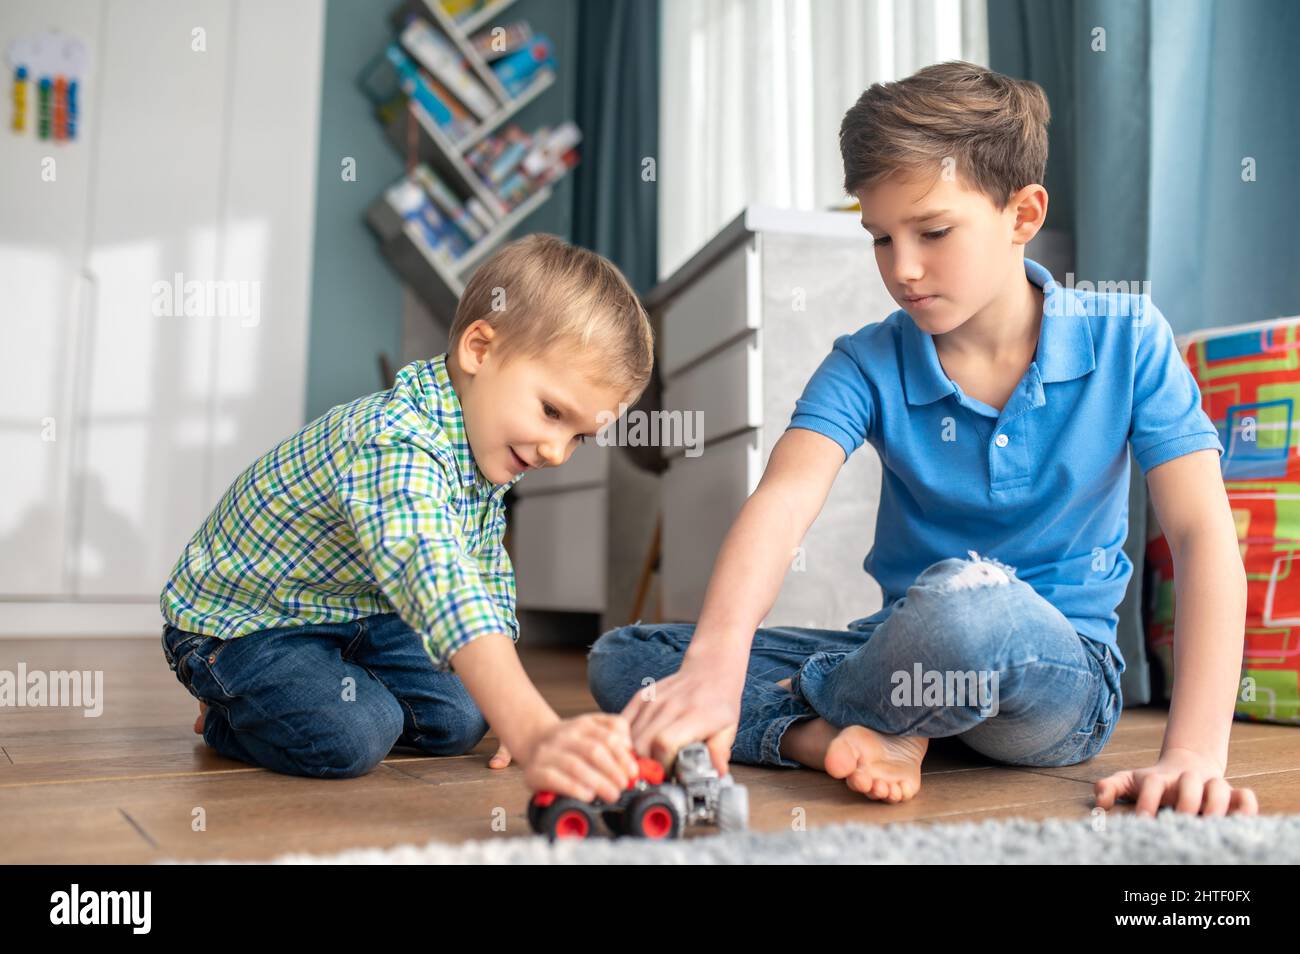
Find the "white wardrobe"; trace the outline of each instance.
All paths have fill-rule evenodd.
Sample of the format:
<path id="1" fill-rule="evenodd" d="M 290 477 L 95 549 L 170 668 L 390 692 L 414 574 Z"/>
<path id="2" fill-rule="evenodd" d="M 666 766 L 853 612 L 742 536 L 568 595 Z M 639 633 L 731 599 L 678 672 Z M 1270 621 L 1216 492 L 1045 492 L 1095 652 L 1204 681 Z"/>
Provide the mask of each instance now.
<path id="1" fill-rule="evenodd" d="M 322 0 L 8 0 L 0 5 L 0 53 L 16 38 L 54 29 L 83 41 L 89 53 L 88 71 L 80 82 L 77 139 L 59 143 L 10 128 L 11 92 L 7 87 L 0 141 L 0 635 L 157 633 L 161 623 L 157 595 L 186 542 L 235 474 L 303 422 L 324 12 Z M 236 282 L 242 298 L 195 315 L 158 315 L 158 286 L 181 287 Z"/>

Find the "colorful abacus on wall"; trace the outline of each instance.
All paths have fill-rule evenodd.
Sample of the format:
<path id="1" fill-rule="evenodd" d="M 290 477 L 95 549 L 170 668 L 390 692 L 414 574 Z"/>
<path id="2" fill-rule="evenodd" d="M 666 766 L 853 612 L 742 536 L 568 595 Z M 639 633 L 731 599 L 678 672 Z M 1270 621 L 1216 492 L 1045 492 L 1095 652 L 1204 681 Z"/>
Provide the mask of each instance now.
<path id="1" fill-rule="evenodd" d="M 79 111 L 78 98 L 79 82 L 86 69 L 87 55 L 85 46 L 77 39 L 50 31 L 16 39 L 8 47 L 7 62 L 12 71 L 11 130 L 19 135 L 34 127 L 37 138 L 42 140 L 69 141 L 77 138 Z"/>

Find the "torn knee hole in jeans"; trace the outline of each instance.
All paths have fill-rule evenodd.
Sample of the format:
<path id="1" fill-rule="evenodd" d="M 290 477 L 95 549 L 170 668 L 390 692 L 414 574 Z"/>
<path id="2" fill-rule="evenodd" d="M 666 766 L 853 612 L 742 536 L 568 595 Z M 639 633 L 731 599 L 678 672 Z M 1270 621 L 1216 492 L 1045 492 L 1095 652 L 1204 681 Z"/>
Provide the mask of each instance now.
<path id="1" fill-rule="evenodd" d="M 1009 584 L 1016 569 L 990 557 L 980 557 L 976 551 L 969 550 L 970 561 L 958 572 L 948 579 L 945 590 L 961 590 Z"/>

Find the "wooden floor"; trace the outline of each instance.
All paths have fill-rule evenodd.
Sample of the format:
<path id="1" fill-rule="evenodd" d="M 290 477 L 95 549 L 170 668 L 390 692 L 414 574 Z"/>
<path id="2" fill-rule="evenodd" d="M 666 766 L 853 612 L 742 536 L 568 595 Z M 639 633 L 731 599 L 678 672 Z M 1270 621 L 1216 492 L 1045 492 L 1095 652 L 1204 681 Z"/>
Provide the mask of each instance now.
<path id="1" fill-rule="evenodd" d="M 55 670 L 104 670 L 104 714 L 87 719 L 80 709 L 0 708 L 0 863 L 143 863 L 163 859 L 265 859 L 287 851 L 332 852 L 355 847 L 529 836 L 524 814 L 529 794 L 517 764 L 500 771 L 486 768 L 496 741 L 489 736 L 470 756 L 435 758 L 394 753 L 371 774 L 357 779 L 317 780 L 281 775 L 216 756 L 191 729 L 198 707 L 165 664 L 158 638 L 77 640 L 0 640 L 0 669 Z M 1117 770 L 1148 765 L 1157 756 L 1168 711 L 1160 706 L 1127 709 L 1104 753 L 1090 762 L 1062 768 L 1026 769 L 998 766 L 980 758 L 955 739 L 935 740 L 926 759 L 922 791 L 912 801 L 891 806 L 865 799 L 819 771 L 732 766 L 737 779 L 750 788 L 752 829 L 768 831 L 788 830 L 797 814 L 811 827 L 840 822 L 953 822 L 1012 816 L 1079 818 L 1091 813 L 1093 781 Z M 1300 812 L 1300 731 L 1293 727 L 1236 722 L 1227 776 L 1256 791 L 1262 813 Z M 561 716 L 595 709 L 586 687 L 584 653 L 580 650 L 525 649 L 524 665 Z"/>

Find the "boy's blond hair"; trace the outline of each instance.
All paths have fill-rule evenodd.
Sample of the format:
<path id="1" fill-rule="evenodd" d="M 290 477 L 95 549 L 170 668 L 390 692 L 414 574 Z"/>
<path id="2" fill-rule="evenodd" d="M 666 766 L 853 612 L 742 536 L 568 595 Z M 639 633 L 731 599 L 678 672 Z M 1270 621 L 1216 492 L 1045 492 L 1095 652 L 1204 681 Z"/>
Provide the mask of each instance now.
<path id="1" fill-rule="evenodd" d="M 844 116 L 840 130 L 845 192 L 852 195 L 864 186 L 871 187 L 895 173 L 926 173 L 951 167 L 955 175 L 989 197 L 998 209 L 1004 208 L 1012 194 L 1024 186 L 1043 182 L 1048 151 L 1049 104 L 1042 88 L 1034 82 L 1009 77 L 968 62 L 954 61 L 929 66 L 900 81 L 872 84 Z"/>
<path id="2" fill-rule="evenodd" d="M 448 351 L 454 352 L 466 327 L 483 318 L 500 334 L 496 345 L 503 364 L 520 357 L 537 357 L 557 347 L 566 349 L 594 382 L 622 391 L 634 405 L 650 381 L 653 361 L 653 337 L 649 319 L 635 291 L 614 264 L 595 252 L 568 243 L 554 235 L 537 233 L 507 244 L 485 261 L 473 274 L 462 295 L 450 330 Z"/>

